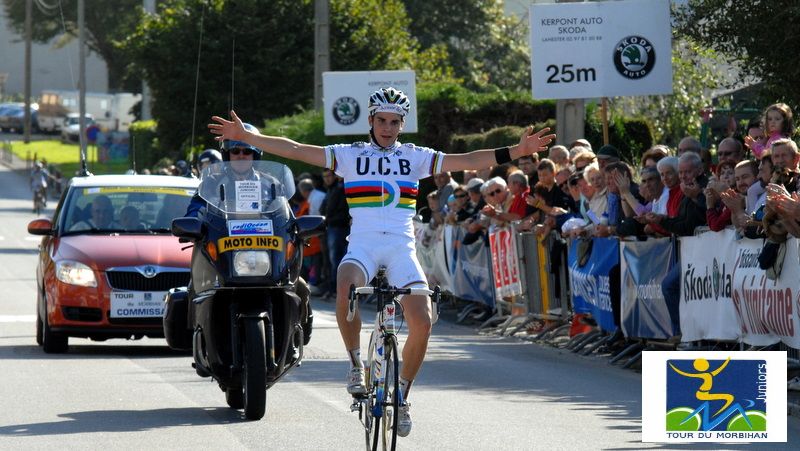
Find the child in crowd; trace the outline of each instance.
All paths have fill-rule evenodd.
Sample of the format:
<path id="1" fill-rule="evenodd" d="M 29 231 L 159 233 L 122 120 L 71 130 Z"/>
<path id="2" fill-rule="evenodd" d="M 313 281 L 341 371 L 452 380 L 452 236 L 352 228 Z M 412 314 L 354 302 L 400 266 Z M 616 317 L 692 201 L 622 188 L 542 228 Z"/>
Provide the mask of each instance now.
<path id="1" fill-rule="evenodd" d="M 756 158 L 761 159 L 765 152 L 771 148 L 773 142 L 785 138 L 790 138 L 794 132 L 793 121 L 793 114 L 791 108 L 784 103 L 776 103 L 771 105 L 765 110 L 763 118 L 763 124 L 766 130 L 767 137 L 766 142 L 763 143 L 749 134 L 744 138 L 746 147 L 750 148 Z"/>

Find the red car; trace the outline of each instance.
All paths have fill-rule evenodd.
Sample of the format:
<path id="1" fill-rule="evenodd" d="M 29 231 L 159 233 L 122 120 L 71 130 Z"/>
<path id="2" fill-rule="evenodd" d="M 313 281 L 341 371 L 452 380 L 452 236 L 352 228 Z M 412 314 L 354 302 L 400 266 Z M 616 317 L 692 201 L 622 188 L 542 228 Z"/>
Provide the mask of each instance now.
<path id="1" fill-rule="evenodd" d="M 199 182 L 195 179 L 181 177 L 146 175 L 106 175 L 73 178 L 55 211 L 54 219 L 37 219 L 28 224 L 28 233 L 42 235 L 37 270 L 37 342 L 48 353 L 67 352 L 69 336 L 102 340 L 113 338 L 163 337 L 162 318 L 165 294 L 170 288 L 188 285 L 191 252 L 170 233 L 171 219 L 184 215 L 187 206 Z"/>

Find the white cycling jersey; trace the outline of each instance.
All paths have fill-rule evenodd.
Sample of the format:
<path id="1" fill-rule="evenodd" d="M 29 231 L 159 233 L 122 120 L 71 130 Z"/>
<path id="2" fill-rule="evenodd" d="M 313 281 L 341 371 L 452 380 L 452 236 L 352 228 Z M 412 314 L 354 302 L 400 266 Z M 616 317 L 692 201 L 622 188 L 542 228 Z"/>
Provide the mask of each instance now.
<path id="1" fill-rule="evenodd" d="M 358 142 L 351 144 L 339 144 L 326 147 L 326 166 L 344 179 L 344 190 L 352 218 L 351 237 L 376 232 L 398 234 L 414 240 L 412 219 L 416 212 L 416 199 L 418 192 L 419 180 L 441 171 L 444 153 L 425 147 L 396 142 L 391 148 L 383 149 L 371 143 Z"/>

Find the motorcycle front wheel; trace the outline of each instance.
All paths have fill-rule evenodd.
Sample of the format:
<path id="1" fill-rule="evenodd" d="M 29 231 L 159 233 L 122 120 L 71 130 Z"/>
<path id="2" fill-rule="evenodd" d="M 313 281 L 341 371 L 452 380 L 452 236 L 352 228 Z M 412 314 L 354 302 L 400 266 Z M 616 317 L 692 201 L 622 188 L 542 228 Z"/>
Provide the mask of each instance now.
<path id="1" fill-rule="evenodd" d="M 264 322 L 260 319 L 249 319 L 244 321 L 243 352 L 243 366 L 242 379 L 244 391 L 244 409 L 245 417 L 250 420 L 259 420 L 264 416 L 266 408 L 266 351 Z"/>

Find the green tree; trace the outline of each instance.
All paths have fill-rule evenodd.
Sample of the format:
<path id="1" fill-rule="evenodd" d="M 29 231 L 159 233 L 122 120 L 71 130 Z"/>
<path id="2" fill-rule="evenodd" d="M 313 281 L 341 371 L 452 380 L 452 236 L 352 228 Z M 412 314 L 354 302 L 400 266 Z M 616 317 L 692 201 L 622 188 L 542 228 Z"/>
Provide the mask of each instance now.
<path id="1" fill-rule="evenodd" d="M 704 46 L 711 48 L 740 64 L 743 74 L 764 81 L 764 101 L 782 100 L 795 108 L 800 106 L 800 67 L 794 57 L 800 53 L 800 32 L 795 25 L 800 18 L 800 3 L 795 0 L 745 0 L 733 2 L 726 0 L 690 0 L 676 11 L 676 25 L 681 33 L 691 37 Z"/>
<path id="2" fill-rule="evenodd" d="M 509 17 L 504 13 L 502 0 L 402 0 L 411 19 L 409 30 L 425 49 L 440 45 L 446 46 L 450 64 L 453 68 L 455 76 L 463 80 L 470 89 L 483 89 L 492 84 L 505 89 L 530 91 L 530 62 L 528 38 L 529 24 L 525 18 Z"/>
<path id="3" fill-rule="evenodd" d="M 178 154 L 193 132 L 197 141 L 211 144 L 211 137 L 204 126 L 212 114 L 222 114 L 233 106 L 242 117 L 261 125 L 261 120 L 295 113 L 309 107 L 313 99 L 313 51 L 314 47 L 313 0 L 278 0 L 266 2 L 256 0 L 222 1 L 171 0 L 159 4 L 158 13 L 147 17 L 136 31 L 124 41 L 124 47 L 131 55 L 137 69 L 147 81 L 153 92 L 152 112 L 158 123 L 159 141 L 166 151 Z M 399 0 L 333 0 L 331 4 L 331 52 L 332 70 L 416 69 L 419 80 L 449 78 L 442 47 L 419 51 L 419 45 L 406 29 L 408 21 Z M 198 80 L 197 113 L 193 121 L 196 76 Z"/>
<path id="4" fill-rule="evenodd" d="M 85 5 L 86 46 L 106 62 L 108 69 L 108 82 L 110 90 L 139 92 L 140 88 L 140 80 L 127 78 L 127 71 L 130 59 L 116 47 L 115 42 L 123 39 L 133 31 L 140 21 L 143 13 L 141 0 L 89 1 Z M 57 37 L 61 45 L 78 38 L 77 15 L 77 0 L 58 0 L 49 2 L 34 2 L 32 21 L 32 35 L 35 42 L 46 43 Z M 25 29 L 25 0 L 3 0 L 6 17 L 11 27 L 22 39 Z"/>
<path id="5" fill-rule="evenodd" d="M 612 98 L 612 114 L 616 116 L 642 116 L 648 119 L 652 125 L 655 142 L 675 147 L 680 139 L 686 136 L 699 137 L 701 125 L 700 109 L 712 105 L 711 92 L 725 83 L 719 76 L 719 66 L 722 62 L 720 57 L 714 51 L 697 44 L 690 39 L 674 38 L 672 54 L 673 82 L 673 93 L 669 95 L 625 97 Z"/>

